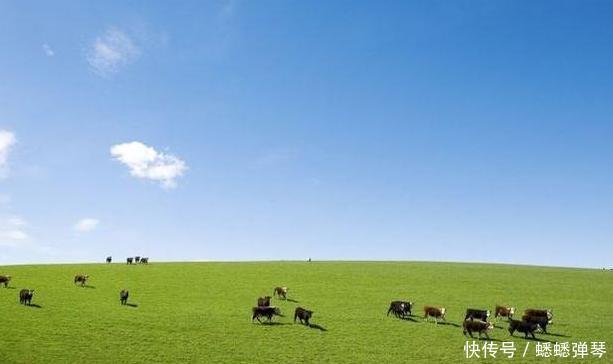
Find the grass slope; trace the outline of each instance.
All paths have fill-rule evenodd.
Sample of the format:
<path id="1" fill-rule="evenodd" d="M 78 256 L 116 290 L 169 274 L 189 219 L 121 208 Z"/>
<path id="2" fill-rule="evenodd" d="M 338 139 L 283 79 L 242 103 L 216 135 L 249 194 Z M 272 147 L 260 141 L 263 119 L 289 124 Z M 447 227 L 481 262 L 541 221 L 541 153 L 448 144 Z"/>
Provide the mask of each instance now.
<path id="1" fill-rule="evenodd" d="M 463 350 L 465 339 L 459 327 L 464 310 L 468 307 L 493 309 L 496 303 L 510 304 L 521 310 L 530 307 L 553 307 L 555 318 L 550 331 L 560 336 L 540 336 L 551 341 L 604 341 L 613 345 L 613 273 L 594 270 L 440 263 L 375 262 L 272 262 L 267 263 L 154 263 L 147 266 L 128 266 L 124 264 L 54 265 L 0 267 L 0 273 L 13 275 L 12 289 L 0 288 L 1 334 L 0 363 L 151 363 L 155 362 L 224 363 L 352 363 L 465 362 Z M 410 299 L 416 302 L 415 314 L 420 314 L 424 304 L 447 306 L 449 326 L 425 323 L 417 316 L 415 322 L 385 316 L 391 299 Z M 250 310 L 258 296 L 270 294 L 276 285 L 290 286 L 289 297 L 299 303 L 272 300 L 286 316 L 277 320 L 278 325 L 251 324 Z M 313 323 L 320 325 L 321 329 L 291 324 L 294 308 L 298 305 L 314 310 Z M 41 308 L 18 305 L 18 291 L 25 287 L 36 289 L 33 302 Z M 91 288 L 75 287 L 71 281 L 75 273 L 89 273 Z M 120 307 L 118 293 L 124 287 L 130 290 L 130 301 L 138 307 Z M 506 329 L 494 329 L 492 337 L 503 341 L 511 339 Z M 555 360 L 538 358 L 531 355 L 531 359 L 513 359 L 522 362 L 546 362 Z M 517 337 L 513 340 L 523 345 L 524 340 Z M 599 362 L 608 362 L 608 355 Z"/>

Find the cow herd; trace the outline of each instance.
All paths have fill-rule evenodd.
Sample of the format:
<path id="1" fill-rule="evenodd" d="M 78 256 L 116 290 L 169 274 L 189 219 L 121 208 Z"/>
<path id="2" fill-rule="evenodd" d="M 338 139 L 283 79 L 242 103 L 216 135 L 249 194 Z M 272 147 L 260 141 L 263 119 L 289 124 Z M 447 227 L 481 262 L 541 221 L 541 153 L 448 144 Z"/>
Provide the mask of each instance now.
<path id="1" fill-rule="evenodd" d="M 553 315 L 551 310 L 541 309 L 526 309 L 520 321 L 513 319 L 515 308 L 501 305 L 495 306 L 495 321 L 502 317 L 506 317 L 509 323 L 508 331 L 513 336 L 516 331 L 524 334 L 525 339 L 530 335 L 535 340 L 535 332 L 540 331 L 547 334 L 547 326 L 552 323 Z M 488 331 L 492 330 L 496 325 L 488 320 L 491 314 L 490 310 L 467 308 L 462 325 L 464 335 L 469 335 L 472 339 L 473 333 L 477 333 L 479 337 L 484 336 L 489 339 Z M 404 318 L 412 316 L 412 312 L 413 302 L 407 301 L 392 301 L 389 306 L 387 313 L 388 316 L 392 314 L 398 318 Z M 424 314 L 423 319 L 427 321 L 432 318 L 436 324 L 439 320 L 446 321 L 446 315 L 447 311 L 445 307 L 424 306 L 423 310 Z"/>
<path id="2" fill-rule="evenodd" d="M 252 321 L 257 320 L 261 323 L 263 322 L 259 318 L 266 318 L 269 324 L 271 323 L 274 316 L 278 316 L 283 317 L 279 308 L 275 306 L 271 306 L 271 299 L 274 297 L 278 299 L 288 300 L 287 296 L 288 294 L 288 287 L 282 286 L 284 287 L 275 287 L 273 291 L 273 296 L 262 296 L 257 299 L 257 306 L 252 308 Z M 309 322 L 314 312 L 301 307 L 296 307 L 294 313 L 294 324 L 298 319 L 302 325 L 303 324 L 310 327 L 315 327 Z"/>

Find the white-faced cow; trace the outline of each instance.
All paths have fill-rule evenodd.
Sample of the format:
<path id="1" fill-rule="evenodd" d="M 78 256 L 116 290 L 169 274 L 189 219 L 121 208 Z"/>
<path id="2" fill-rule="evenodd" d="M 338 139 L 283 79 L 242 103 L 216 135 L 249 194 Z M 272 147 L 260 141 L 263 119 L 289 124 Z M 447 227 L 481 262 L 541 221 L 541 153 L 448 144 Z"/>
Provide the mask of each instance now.
<path id="1" fill-rule="evenodd" d="M 539 325 L 535 323 L 525 321 L 521 321 L 512 319 L 508 319 L 510 324 L 508 330 L 512 337 L 515 331 L 524 333 L 526 340 L 529 334 L 531 335 L 533 339 L 536 339 L 534 332 L 538 329 Z"/>
<path id="2" fill-rule="evenodd" d="M 34 290 L 32 289 L 22 289 L 20 292 L 20 304 L 29 305 L 31 305 L 31 301 L 34 293 Z"/>
<path id="3" fill-rule="evenodd" d="M 473 339 L 473 332 L 477 332 L 479 338 L 481 335 L 485 335 L 488 340 L 489 338 L 487 331 L 492 330 L 494 327 L 493 323 L 476 319 L 471 319 L 464 320 L 463 325 L 463 333 L 466 337 L 467 332 Z"/>
<path id="4" fill-rule="evenodd" d="M 261 323 L 260 317 L 266 317 L 270 323 L 271 319 L 272 321 L 273 316 L 282 316 L 280 311 L 279 308 L 272 306 L 269 306 L 265 307 L 253 307 L 252 310 L 252 322 L 256 319 Z"/>
<path id="5" fill-rule="evenodd" d="M 150 258 L 146 257 L 142 257 L 140 261 L 141 264 L 148 264 L 148 259 Z"/>
<path id="6" fill-rule="evenodd" d="M 4 284 L 4 287 L 7 288 L 9 283 L 11 280 L 11 276 L 9 275 L 0 275 L 0 284 Z"/>
<path id="7" fill-rule="evenodd" d="M 296 321 L 296 319 L 299 319 L 301 324 L 306 324 L 304 325 L 310 326 L 309 320 L 312 317 L 313 311 L 307 310 L 301 307 L 297 307 L 295 310 L 294 319 L 294 324 Z"/>
<path id="8" fill-rule="evenodd" d="M 109 255 L 106 259 L 106 263 L 111 263 L 112 261 L 112 257 L 110 256 Z"/>
<path id="9" fill-rule="evenodd" d="M 134 258 L 134 262 L 138 264 L 139 262 L 140 264 L 141 257 L 139 256 L 135 256 Z"/>
<path id="10" fill-rule="evenodd" d="M 411 316 L 412 314 L 411 310 L 412 310 L 413 303 L 408 301 L 392 301 L 388 309 L 387 315 L 388 317 L 390 313 L 392 313 L 398 318 L 403 318 L 407 316 Z"/>
<path id="11" fill-rule="evenodd" d="M 442 319 L 445 322 L 446 308 L 442 307 L 425 306 L 424 309 L 424 320 L 425 318 L 427 322 L 431 316 L 432 317 L 434 318 L 435 324 L 438 322 L 438 319 Z"/>
<path id="12" fill-rule="evenodd" d="M 129 295 L 129 291 L 125 289 L 120 292 L 120 304 L 123 305 L 127 304 L 127 302 Z"/>
<path id="13" fill-rule="evenodd" d="M 127 257 L 129 258 L 126 258 L 126 263 L 129 264 L 133 264 L 133 259 L 135 258 L 131 257 Z"/>
<path id="14" fill-rule="evenodd" d="M 551 310 L 547 309 L 527 309 L 524 311 L 524 315 L 528 316 L 537 317 L 545 317 L 548 321 L 549 325 L 553 323 L 553 314 Z"/>
<path id="15" fill-rule="evenodd" d="M 488 310 L 474 309 L 470 308 L 466 310 L 466 312 L 464 320 L 473 319 L 475 319 L 483 321 L 487 321 L 490 315 L 490 311 Z"/>
<path id="16" fill-rule="evenodd" d="M 288 287 L 275 287 L 274 291 L 273 292 L 273 298 L 275 295 L 280 298 L 287 299 L 287 297 Z"/>
<path id="17" fill-rule="evenodd" d="M 506 317 L 511 320 L 515 312 L 515 308 L 513 307 L 503 306 L 498 304 L 495 308 L 495 319 L 497 319 L 500 317 Z"/>
<path id="18" fill-rule="evenodd" d="M 80 286 L 84 286 L 86 284 L 89 277 L 87 274 L 76 274 L 74 278 L 74 284 L 80 283 L 82 285 Z"/>

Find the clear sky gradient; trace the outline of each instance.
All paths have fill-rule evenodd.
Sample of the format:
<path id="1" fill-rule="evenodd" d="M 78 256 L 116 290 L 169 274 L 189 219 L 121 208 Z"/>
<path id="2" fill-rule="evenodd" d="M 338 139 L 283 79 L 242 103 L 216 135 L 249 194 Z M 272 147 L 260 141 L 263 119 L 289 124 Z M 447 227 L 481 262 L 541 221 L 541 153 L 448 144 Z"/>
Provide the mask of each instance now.
<path id="1" fill-rule="evenodd" d="M 231 260 L 320 259 L 476 261 L 594 267 L 613 266 L 613 25 L 613 2 L 607 1 L 196 1 L 192 2 L 110 1 L 0 2 L 0 130 L 14 141 L 0 142 L 0 263 L 101 261 L 109 254 L 120 260 L 130 255 L 147 255 L 153 260 Z"/>

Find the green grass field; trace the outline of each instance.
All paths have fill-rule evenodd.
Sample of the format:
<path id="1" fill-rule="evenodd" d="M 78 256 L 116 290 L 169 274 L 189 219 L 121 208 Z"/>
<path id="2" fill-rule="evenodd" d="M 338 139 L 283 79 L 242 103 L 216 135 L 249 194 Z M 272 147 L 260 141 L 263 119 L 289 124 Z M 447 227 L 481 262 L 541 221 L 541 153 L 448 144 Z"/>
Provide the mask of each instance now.
<path id="1" fill-rule="evenodd" d="M 543 339 L 554 341 L 604 341 L 613 346 L 613 273 L 594 270 L 447 263 L 359 262 L 182 263 L 153 263 L 149 265 L 110 264 L 17 266 L 0 267 L 0 273 L 13 276 L 12 288 L 0 288 L 1 332 L 0 363 L 339 363 L 472 362 L 464 358 L 464 337 L 460 325 L 466 307 L 493 309 L 496 303 L 514 305 L 521 312 L 526 308 L 553 308 L 555 323 L 548 328 L 553 335 L 539 335 Z M 424 304 L 447 307 L 448 326 L 422 322 L 421 317 L 414 317 L 415 321 L 385 317 L 389 302 L 394 299 L 409 299 L 415 302 L 414 314 L 419 315 Z M 272 300 L 286 317 L 276 318 L 277 325 L 252 324 L 250 311 L 259 296 L 272 294 L 273 286 L 289 286 L 289 298 L 298 302 Z M 312 322 L 321 328 L 309 328 L 292 322 L 294 308 L 299 305 L 315 311 Z M 507 324 L 502 321 L 491 333 L 493 339 L 517 342 L 519 356 L 526 341 L 518 336 L 512 339 L 506 330 Z M 41 307 L 29 307 L 18 304 L 18 291 L 24 287 L 36 289 L 33 303 Z M 496 359 L 491 361 L 526 362 L 569 362 L 573 359 L 538 359 L 533 354 L 524 359 Z M 76 272 L 90 274 L 90 288 L 76 287 L 71 280 Z M 138 307 L 119 306 L 118 291 L 129 288 L 131 303 Z M 609 353 L 602 359 L 585 359 L 581 362 L 613 362 Z"/>

